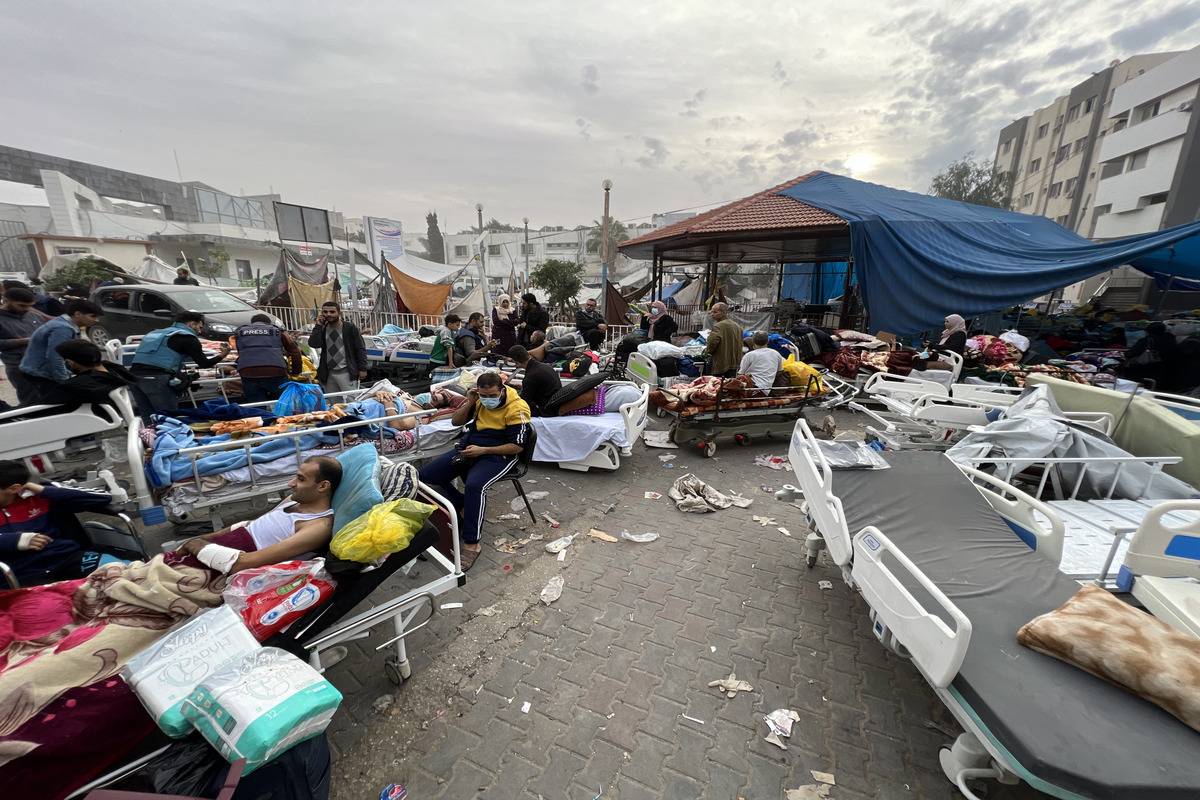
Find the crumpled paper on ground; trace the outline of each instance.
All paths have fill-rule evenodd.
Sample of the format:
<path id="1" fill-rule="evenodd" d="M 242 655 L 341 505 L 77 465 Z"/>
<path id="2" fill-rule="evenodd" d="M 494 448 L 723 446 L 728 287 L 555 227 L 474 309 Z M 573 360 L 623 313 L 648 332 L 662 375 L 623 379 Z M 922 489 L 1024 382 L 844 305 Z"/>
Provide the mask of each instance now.
<path id="1" fill-rule="evenodd" d="M 708 485 L 693 473 L 688 473 L 675 480 L 667 494 L 675 503 L 678 509 L 685 512 L 703 513 L 728 508 L 735 503 L 730 498 Z"/>
<path id="2" fill-rule="evenodd" d="M 824 800 L 830 797 L 831 786 L 824 784 L 821 785 L 813 784 L 803 785 L 796 789 L 785 790 L 785 800 Z"/>
<path id="3" fill-rule="evenodd" d="M 764 717 L 770 731 L 764 740 L 782 749 L 787 749 L 781 737 L 790 737 L 793 725 L 800 718 L 796 711 L 788 709 L 777 709 Z"/>
<path id="4" fill-rule="evenodd" d="M 749 692 L 754 690 L 751 684 L 737 678 L 735 673 L 731 672 L 727 678 L 711 681 L 708 683 L 708 687 L 717 688 L 719 692 L 730 698 L 734 698 L 739 691 Z"/>
<path id="5" fill-rule="evenodd" d="M 541 601 L 547 605 L 551 604 L 561 596 L 564 586 L 564 578 L 560 575 L 555 575 L 550 579 L 542 590 L 540 596 Z"/>

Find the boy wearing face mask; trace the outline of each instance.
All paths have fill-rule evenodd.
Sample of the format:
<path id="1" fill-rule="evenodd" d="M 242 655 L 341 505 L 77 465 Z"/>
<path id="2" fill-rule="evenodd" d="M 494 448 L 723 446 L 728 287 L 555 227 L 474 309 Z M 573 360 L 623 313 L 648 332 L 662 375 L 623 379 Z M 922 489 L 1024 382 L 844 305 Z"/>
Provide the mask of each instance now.
<path id="1" fill-rule="evenodd" d="M 420 471 L 420 481 L 431 486 L 461 511 L 462 564 L 465 571 L 473 564 L 481 549 L 480 534 L 485 511 L 487 489 L 511 472 L 528 439 L 531 413 L 529 407 L 514 390 L 504 385 L 497 372 L 485 372 L 478 378 L 476 387 L 469 391 L 466 402 L 456 410 L 452 418 L 453 424 L 467 427 L 457 449 L 427 463 Z M 452 484 L 457 476 L 463 479 L 466 492 L 459 492 Z"/>

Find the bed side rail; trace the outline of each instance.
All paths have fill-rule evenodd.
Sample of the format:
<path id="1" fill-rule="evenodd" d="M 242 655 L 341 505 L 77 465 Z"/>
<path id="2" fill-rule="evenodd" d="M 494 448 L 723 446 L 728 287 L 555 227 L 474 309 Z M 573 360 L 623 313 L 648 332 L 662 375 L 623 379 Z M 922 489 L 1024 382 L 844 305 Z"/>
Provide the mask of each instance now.
<path id="1" fill-rule="evenodd" d="M 1139 396 L 1148 396 L 1156 402 L 1171 411 L 1191 421 L 1200 423 L 1200 398 L 1162 392 L 1144 391 Z"/>
<path id="2" fill-rule="evenodd" d="M 912 405 L 911 415 L 914 420 L 939 424 L 960 426 L 985 425 L 989 422 L 987 416 L 988 407 L 980 403 L 944 396 L 926 395 L 916 399 Z"/>
<path id="3" fill-rule="evenodd" d="M 967 459 L 969 465 L 977 468 L 990 465 L 996 467 L 996 474 L 1006 483 L 1012 484 L 1014 477 L 1028 470 L 1041 471 L 1034 497 L 1042 499 L 1047 483 L 1052 483 L 1057 499 L 1076 499 L 1089 469 L 1093 467 L 1113 467 L 1113 474 L 1106 487 L 1098 487 L 1104 491 L 1103 499 L 1112 499 L 1125 468 L 1133 464 L 1142 464 L 1150 467 L 1139 494 L 1145 495 L 1165 466 L 1181 463 L 1182 456 L 1162 456 L 1154 457 L 1127 455 L 1100 457 L 1049 457 L 1018 458 L 986 456 Z M 1063 466 L 1077 468 L 1073 482 L 1064 482 Z"/>
<path id="4" fill-rule="evenodd" d="M 639 352 L 631 352 L 628 357 L 626 365 L 626 376 L 635 383 L 648 385 L 657 388 L 658 384 L 657 368 L 652 359 Z"/>
<path id="5" fill-rule="evenodd" d="M 649 417 L 648 413 L 650 384 L 636 384 L 641 393 L 637 400 L 621 406 L 619 411 L 624 421 L 627 437 L 631 446 L 639 439 L 647 426 Z"/>
<path id="6" fill-rule="evenodd" d="M 1128 584 L 1134 575 L 1146 575 L 1160 577 L 1189 577 L 1200 580 L 1200 500 L 1176 500 L 1159 503 L 1144 518 L 1132 538 L 1118 580 L 1118 585 Z M 1191 517 L 1191 521 L 1176 527 L 1163 518 L 1172 513 L 1184 513 Z"/>
<path id="7" fill-rule="evenodd" d="M 869 377 L 863 389 L 864 393 L 877 397 L 886 396 L 901 400 L 912 401 L 921 396 L 931 394 L 943 396 L 949 396 L 947 388 L 940 383 L 882 372 L 877 372 Z"/>
<path id="8" fill-rule="evenodd" d="M 950 396 L 959 399 L 977 402 L 989 406 L 1010 406 L 1025 392 L 1024 388 L 995 385 L 986 386 L 971 384 L 954 384 L 951 389 Z"/>
<path id="9" fill-rule="evenodd" d="M 852 556 L 852 545 L 841 501 L 832 492 L 832 471 L 806 422 L 801 418 L 796 424 L 789 449 L 789 459 L 806 501 L 809 514 L 825 542 L 831 558 L 839 566 L 847 566 Z"/>
<path id="10" fill-rule="evenodd" d="M 871 608 L 875 635 L 888 646 L 891 637 L 904 648 L 918 668 L 933 685 L 939 688 L 947 688 L 957 674 L 966 655 L 972 632 L 971 620 L 936 586 L 933 581 L 894 544 L 876 528 L 868 526 L 854 536 L 853 579 Z M 939 605 L 941 611 L 953 622 L 953 628 L 922 605 L 905 586 L 901 579 L 882 559 L 885 553 Z"/>
<path id="11" fill-rule="evenodd" d="M 970 478 L 975 487 L 1001 517 L 1027 531 L 1034 537 L 1033 549 L 1056 565 L 1061 563 L 1064 543 L 1065 529 L 1061 516 L 1049 505 L 989 474 L 969 466 L 959 464 L 959 469 Z M 1046 522 L 1038 521 L 1037 513 L 1044 515 Z"/>

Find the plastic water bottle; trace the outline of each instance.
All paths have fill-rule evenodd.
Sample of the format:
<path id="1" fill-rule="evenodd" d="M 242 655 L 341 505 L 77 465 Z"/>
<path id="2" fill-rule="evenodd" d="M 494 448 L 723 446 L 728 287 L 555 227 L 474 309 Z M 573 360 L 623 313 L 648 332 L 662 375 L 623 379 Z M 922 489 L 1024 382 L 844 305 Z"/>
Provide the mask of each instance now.
<path id="1" fill-rule="evenodd" d="M 381 791 L 380 800 L 404 800 L 408 795 L 407 791 L 403 785 L 397 784 L 390 784 Z"/>

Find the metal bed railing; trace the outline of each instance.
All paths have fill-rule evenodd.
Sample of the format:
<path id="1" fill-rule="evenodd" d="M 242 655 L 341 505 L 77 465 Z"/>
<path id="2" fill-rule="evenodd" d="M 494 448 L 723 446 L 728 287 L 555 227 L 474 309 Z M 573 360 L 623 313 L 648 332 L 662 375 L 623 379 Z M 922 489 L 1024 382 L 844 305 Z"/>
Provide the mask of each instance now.
<path id="1" fill-rule="evenodd" d="M 1076 500 L 1089 468 L 1105 465 L 1113 466 L 1114 470 L 1103 499 L 1112 499 L 1125 468 L 1132 464 L 1141 464 L 1151 467 L 1139 494 L 1144 495 L 1162 472 L 1164 467 L 1180 463 L 1183 458 L 1176 456 L 1144 457 L 1140 456 L 1010 458 L 985 456 L 967 459 L 972 467 L 994 465 L 1002 475 L 1001 479 L 1010 485 L 1017 476 L 1029 470 L 1040 470 L 1036 491 L 1032 493 L 1035 498 L 1042 499 L 1047 483 L 1051 483 L 1059 499 Z M 1078 472 L 1068 493 L 1063 491 L 1064 477 L 1061 467 L 1065 465 L 1078 466 Z"/>

